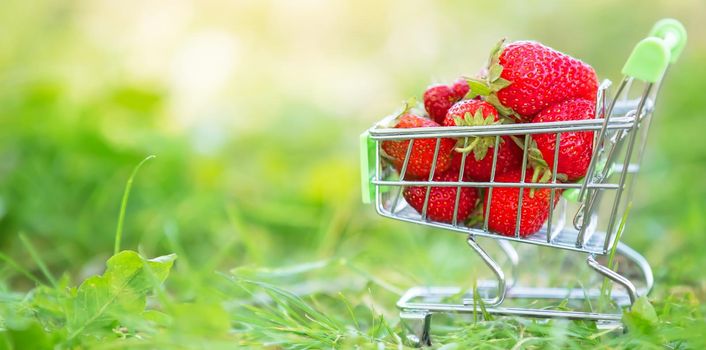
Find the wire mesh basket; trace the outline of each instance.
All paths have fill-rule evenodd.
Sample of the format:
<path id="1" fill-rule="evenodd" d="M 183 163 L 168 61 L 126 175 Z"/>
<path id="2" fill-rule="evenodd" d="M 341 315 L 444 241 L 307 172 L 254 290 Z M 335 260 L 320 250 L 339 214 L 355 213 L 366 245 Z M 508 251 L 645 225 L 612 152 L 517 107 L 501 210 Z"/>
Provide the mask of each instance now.
<path id="1" fill-rule="evenodd" d="M 599 86 L 594 119 L 540 123 L 501 124 L 484 126 L 438 127 L 401 129 L 389 127 L 395 115 L 383 119 L 361 135 L 361 149 L 363 201 L 374 203 L 377 212 L 384 217 L 466 234 L 469 245 L 493 271 L 498 280 L 478 284 L 481 294 L 468 295 L 458 304 L 442 302 L 446 296 L 458 294 L 462 289 L 454 287 L 416 287 L 409 290 L 398 303 L 412 330 L 410 337 L 419 344 L 430 344 L 429 329 L 432 314 L 436 312 L 474 312 L 480 295 L 491 314 L 594 320 L 615 322 L 620 320 L 620 313 L 604 313 L 528 308 L 502 308 L 504 298 L 556 299 L 589 298 L 598 291 L 543 288 L 522 288 L 514 286 L 514 280 L 508 280 L 500 267 L 476 241 L 476 237 L 486 237 L 496 240 L 513 266 L 517 266 L 519 258 L 510 241 L 585 253 L 589 267 L 623 287 L 625 291 L 612 294 L 615 303 L 628 308 L 639 295 L 647 294 L 653 285 L 651 269 L 643 257 L 620 241 L 621 228 L 625 223 L 635 175 L 639 169 L 660 84 L 669 65 L 676 60 L 686 41 L 686 32 L 678 21 L 667 19 L 657 23 L 648 37 L 636 46 L 623 69 L 624 78 L 611 95 L 611 81 L 605 80 Z M 464 163 L 469 153 L 464 153 L 457 181 L 433 181 L 440 145 L 443 139 L 469 140 L 478 137 L 494 137 L 493 163 L 489 181 L 464 181 Z M 562 182 L 556 178 L 561 137 L 569 132 L 591 132 L 593 136 L 593 149 L 585 178 L 574 183 Z M 490 204 L 494 191 L 502 187 L 519 188 L 515 229 L 514 234 L 499 234 L 489 229 L 489 219 L 493 214 Z M 548 134 L 555 140 L 551 177 L 547 182 L 526 181 L 531 135 Z M 549 190 L 551 208 L 548 219 L 539 232 L 525 237 L 520 232 L 524 191 L 533 191 L 539 189 Z M 520 182 L 501 182 L 496 180 L 497 159 L 500 147 L 509 147 L 502 139 L 511 135 L 525 143 Z M 428 204 L 431 190 L 435 187 L 456 187 L 453 218 L 449 224 L 428 219 Z M 420 180 L 409 180 L 405 175 L 415 141 L 435 142 L 435 148 L 429 178 Z M 463 188 L 482 188 L 488 210 L 483 213 L 481 221 L 469 226 L 458 214 L 460 193 Z M 630 280 L 599 263 L 596 258 L 615 250 L 636 264 L 643 275 L 644 287 L 638 291 Z M 391 140 L 408 142 L 406 156 L 399 171 L 383 156 L 382 143 Z M 420 212 L 409 206 L 400 194 L 407 185 L 426 189 L 423 207 Z"/>

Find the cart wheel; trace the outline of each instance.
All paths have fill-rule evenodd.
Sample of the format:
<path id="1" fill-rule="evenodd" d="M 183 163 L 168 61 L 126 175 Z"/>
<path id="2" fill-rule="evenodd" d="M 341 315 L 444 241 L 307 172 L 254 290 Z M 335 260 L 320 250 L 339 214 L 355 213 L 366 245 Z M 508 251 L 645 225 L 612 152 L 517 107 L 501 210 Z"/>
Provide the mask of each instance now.
<path id="1" fill-rule="evenodd" d="M 400 312 L 400 319 L 407 331 L 407 340 L 411 346 L 420 347 L 431 346 L 430 329 L 432 315 L 429 311 L 404 311 Z"/>

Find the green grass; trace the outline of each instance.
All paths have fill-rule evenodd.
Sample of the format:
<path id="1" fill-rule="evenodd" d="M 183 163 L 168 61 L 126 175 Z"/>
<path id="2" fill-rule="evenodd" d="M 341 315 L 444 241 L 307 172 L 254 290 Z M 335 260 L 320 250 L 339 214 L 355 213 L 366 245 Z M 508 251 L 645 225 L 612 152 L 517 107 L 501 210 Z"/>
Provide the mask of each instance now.
<path id="1" fill-rule="evenodd" d="M 6 284 L 2 296 L 3 338 L 7 348 L 22 348 L 22 344 L 55 344 L 60 347 L 121 348 L 258 348 L 264 345 L 269 348 L 314 349 L 327 348 L 400 348 L 406 346 L 406 331 L 399 322 L 394 303 L 406 287 L 434 279 L 440 268 L 452 277 L 446 282 L 465 284 L 471 282 L 464 275 L 481 261 L 473 258 L 458 235 L 420 230 L 398 234 L 392 229 L 405 227 L 367 215 L 368 207 L 357 207 L 355 217 L 367 220 L 361 223 L 348 215 L 341 219 L 341 212 L 349 212 L 356 198 L 349 196 L 347 205 L 323 206 L 319 228 L 289 228 L 303 235 L 305 248 L 288 249 L 286 243 L 276 244 L 290 254 L 275 257 L 245 233 L 256 232 L 233 206 L 218 213 L 229 235 L 221 247 L 206 243 L 214 254 L 204 256 L 186 246 L 176 228 L 165 227 L 162 242 L 154 251 L 170 251 L 179 254 L 175 266 L 163 287 L 158 280 L 147 280 L 148 289 L 137 289 L 149 297 L 146 304 L 121 292 L 105 300 L 128 300 L 111 302 L 86 321 L 88 325 L 66 332 L 62 328 L 76 318 L 67 303 L 78 309 L 91 308 L 91 302 L 77 297 L 76 283 L 67 273 L 57 282 L 31 241 L 24 235 L 19 235 L 23 250 L 14 253 L 20 259 L 30 257 L 34 262 L 28 271 L 10 257 L 2 255 L 8 266 L 2 270 L 5 282 L 20 285 L 29 280 L 35 284 L 34 289 L 23 297 Z M 656 318 L 645 320 L 645 312 L 630 312 L 625 321 L 631 329 L 627 334 L 599 331 L 592 322 L 541 321 L 522 319 L 481 317 L 475 314 L 470 318 L 434 317 L 433 330 L 434 346 L 446 349 L 475 347 L 504 349 L 515 348 L 697 348 L 705 343 L 698 333 L 704 328 L 702 294 L 698 287 L 681 286 L 671 288 L 658 281 L 654 299 Z M 316 251 L 324 251 L 322 260 L 309 260 Z M 221 268 L 234 265 L 230 260 L 243 261 L 230 271 Z M 122 219 L 126 204 L 123 200 L 118 225 Z M 280 228 L 274 225 L 269 235 L 276 235 Z M 267 261 L 288 261 L 275 266 Z M 249 257 L 261 264 L 245 263 Z M 441 250 L 447 254 L 437 257 L 434 252 Z M 42 282 L 36 273 L 41 273 L 47 282 Z M 566 258 L 575 260 L 579 257 L 567 254 Z M 524 249 L 525 255 L 536 251 Z"/>
<path id="2" fill-rule="evenodd" d="M 433 316 L 433 346 L 444 349 L 584 349 L 706 349 L 706 279 L 705 274 L 706 150 L 701 141 L 706 128 L 703 63 L 706 58 L 700 4 L 650 4 L 630 0 L 619 5 L 547 4 L 517 8 L 517 4 L 452 2 L 424 5 L 424 19 L 402 0 L 388 4 L 362 1 L 333 6 L 337 16 L 318 16 L 316 10 L 299 9 L 317 30 L 300 32 L 269 4 L 241 8 L 196 6 L 199 18 L 239 38 L 240 68 L 220 94 L 215 94 L 197 114 L 195 125 L 180 125 L 182 100 L 163 61 L 155 68 L 147 58 L 159 53 L 150 44 L 127 50 L 133 10 L 87 8 L 89 4 L 12 2 L 0 4 L 0 20 L 11 32 L 0 39 L 0 349 L 239 349 L 404 348 L 406 335 L 394 303 L 408 287 L 427 284 L 455 285 L 471 289 L 477 279 L 493 277 L 465 243 L 464 236 L 384 219 L 359 202 L 357 138 L 359 133 L 410 95 L 417 95 L 437 74 L 445 79 L 475 72 L 474 64 L 486 60 L 486 47 L 502 36 L 538 39 L 582 57 L 614 81 L 622 59 L 656 19 L 668 15 L 684 19 L 691 38 L 684 55 L 665 82 L 623 240 L 644 254 L 654 267 L 656 285 L 652 294 L 624 319 L 630 330 L 624 334 L 600 331 L 593 323 L 500 318 Z M 591 274 L 582 255 L 523 246 L 521 282 L 588 287 Z M 428 34 L 437 46 L 424 51 L 405 33 Z M 146 60 L 154 75 L 140 76 L 132 65 Z M 194 32 L 177 34 L 177 49 L 203 27 L 194 23 Z M 137 165 L 152 154 L 157 155 L 135 175 Z M 495 257 L 492 241 L 478 240 Z M 498 11 L 508 20 L 496 21 Z M 628 267 L 616 257 L 620 269 Z"/>

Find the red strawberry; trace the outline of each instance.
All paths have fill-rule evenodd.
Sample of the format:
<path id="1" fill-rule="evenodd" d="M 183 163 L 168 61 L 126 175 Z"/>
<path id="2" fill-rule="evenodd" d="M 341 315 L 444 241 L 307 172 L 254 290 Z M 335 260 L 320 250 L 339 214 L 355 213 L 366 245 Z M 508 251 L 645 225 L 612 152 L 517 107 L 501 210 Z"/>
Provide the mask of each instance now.
<path id="1" fill-rule="evenodd" d="M 517 187 L 493 187 L 488 224 L 488 230 L 507 236 L 515 236 L 518 202 L 520 189 Z M 550 208 L 550 194 L 551 190 L 546 188 L 532 190 L 529 188 L 525 188 L 522 197 L 522 204 L 519 233 L 521 237 L 526 237 L 537 232 L 547 220 Z M 517 170 L 496 177 L 496 182 L 520 182 L 521 178 L 521 170 Z M 532 176 L 532 170 L 528 169 L 524 182 L 531 182 Z M 557 190 L 555 193 L 555 203 L 559 199 L 561 191 Z M 485 215 L 487 201 L 483 200 L 483 215 Z"/>
<path id="2" fill-rule="evenodd" d="M 453 215 L 457 192 L 457 187 L 435 187 L 431 186 L 427 208 L 427 218 L 434 221 L 449 223 L 453 223 Z M 476 188 L 466 187 L 461 187 L 460 192 L 457 216 L 457 222 L 462 223 L 470 214 L 475 208 L 478 197 L 478 193 Z M 406 200 L 415 210 L 421 214 L 423 210 L 424 199 L 426 198 L 427 187 L 420 186 L 418 187 L 408 187 L 404 189 L 403 195 Z M 453 182 L 458 181 L 458 172 L 451 170 L 434 176 L 433 181 L 440 182 Z"/>
<path id="3" fill-rule="evenodd" d="M 491 177 L 492 166 L 495 142 L 495 137 L 474 137 L 464 141 L 467 145 L 459 150 L 465 152 L 474 151 L 466 157 L 464 168 L 464 178 L 479 181 L 489 181 Z M 474 126 L 489 125 L 499 123 L 498 113 L 494 107 L 486 102 L 478 100 L 464 100 L 455 104 L 448 112 L 443 124 L 445 126 Z M 503 136 L 500 140 L 496 166 L 496 176 L 517 168 L 521 167 L 523 152 L 508 136 Z M 459 168 L 464 154 L 457 154 L 453 158 L 454 167 Z"/>
<path id="4" fill-rule="evenodd" d="M 486 95 L 486 100 L 496 106 L 503 115 L 512 115 L 517 114 L 522 121 L 529 121 L 536 114 L 545 108 L 559 102 L 572 98 L 582 98 L 595 101 L 598 85 L 596 73 L 591 66 L 579 60 L 536 42 L 530 41 L 519 41 L 503 46 L 502 40 L 491 54 L 488 72 L 488 76 L 484 82 L 479 80 L 469 81 L 472 91 Z"/>
<path id="5" fill-rule="evenodd" d="M 463 99 L 469 91 L 470 89 L 467 80 L 463 78 L 460 78 L 451 86 L 453 91 L 454 91 L 455 95 L 458 99 L 459 100 Z"/>
<path id="6" fill-rule="evenodd" d="M 438 123 L 442 123 L 445 116 L 449 108 L 455 103 L 463 98 L 468 93 L 469 89 L 467 81 L 464 79 L 460 79 L 452 85 L 435 85 L 428 88 L 423 95 L 423 99 L 425 107 L 431 118 Z"/>
<path id="7" fill-rule="evenodd" d="M 584 177 L 588 169 L 593 149 L 593 132 L 587 131 L 580 132 L 566 132 L 561 134 L 558 157 L 557 174 L 565 176 L 567 181 L 574 181 Z M 532 123 L 565 121 L 591 119 L 595 118 L 595 105 L 593 101 L 584 99 L 574 99 L 553 105 L 543 110 L 533 118 Z M 553 168 L 556 139 L 556 134 L 536 134 L 531 137 L 536 144 L 536 148 L 540 151 L 543 159 L 549 171 Z"/>
<path id="8" fill-rule="evenodd" d="M 423 138 L 414 140 L 408 163 L 406 170 L 406 179 L 413 178 L 428 178 L 430 174 L 437 140 L 436 138 Z M 396 169 L 401 172 L 403 164 L 409 144 L 410 140 L 387 140 L 382 142 L 382 148 L 390 158 Z M 449 138 L 441 138 L 438 155 L 436 163 L 435 173 L 441 173 L 447 169 L 451 162 L 451 157 L 456 141 Z M 438 127 L 440 125 L 433 121 L 410 113 L 406 113 L 399 117 L 395 128 L 407 128 Z"/>

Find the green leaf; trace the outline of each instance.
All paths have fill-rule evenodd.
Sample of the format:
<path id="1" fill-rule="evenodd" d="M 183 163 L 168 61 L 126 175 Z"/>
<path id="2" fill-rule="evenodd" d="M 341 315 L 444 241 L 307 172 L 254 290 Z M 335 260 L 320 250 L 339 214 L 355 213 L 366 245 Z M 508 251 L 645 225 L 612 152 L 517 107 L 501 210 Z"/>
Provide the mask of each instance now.
<path id="1" fill-rule="evenodd" d="M 498 91 L 512 84 L 512 82 L 503 78 L 500 78 L 498 74 L 498 78 L 494 80 L 491 80 L 490 86 L 491 90 L 496 91 Z"/>
<path id="2" fill-rule="evenodd" d="M 491 50 L 489 56 L 488 61 L 488 65 L 489 67 L 493 65 L 498 64 L 499 60 L 499 57 L 502 52 L 503 46 L 506 40 L 506 38 L 501 38 L 495 45 Z"/>
<path id="3" fill-rule="evenodd" d="M 482 125 L 487 126 L 496 124 L 495 118 L 493 115 L 489 114 L 488 116 L 484 117 Z"/>
<path id="4" fill-rule="evenodd" d="M 466 112 L 463 116 L 463 124 L 461 125 L 467 126 L 472 124 L 472 120 L 471 115 L 469 112 Z"/>
<path id="5" fill-rule="evenodd" d="M 524 137 L 519 137 L 515 135 L 511 135 L 510 138 L 519 148 L 523 150 L 525 149 L 524 142 Z M 505 140 L 501 139 L 501 142 Z"/>
<path id="6" fill-rule="evenodd" d="M 490 88 L 486 82 L 471 78 L 466 78 L 469 86 L 469 94 L 473 94 L 472 98 L 473 97 L 478 96 L 488 96 L 491 92 Z M 469 96 L 471 95 L 466 95 Z"/>
<path id="7" fill-rule="evenodd" d="M 173 318 L 169 315 L 165 313 L 155 310 L 147 310 L 142 313 L 142 318 L 146 321 L 151 322 L 156 325 L 163 327 L 166 327 L 172 324 Z"/>
<path id="8" fill-rule="evenodd" d="M 475 147 L 473 150 L 474 156 L 477 161 L 484 159 L 487 154 L 488 150 L 488 147 Z"/>
<path id="9" fill-rule="evenodd" d="M 501 115 L 505 117 L 511 116 L 515 116 L 516 114 L 512 109 L 503 105 L 495 94 L 490 94 L 492 95 L 487 96 L 485 100 L 496 108 Z"/>
<path id="10" fill-rule="evenodd" d="M 21 349 L 52 349 L 57 342 L 56 337 L 51 334 L 46 332 L 42 327 L 41 324 L 35 321 L 21 328 L 14 329 L 10 328 L 0 332 L 0 350 Z"/>
<path id="11" fill-rule="evenodd" d="M 635 329 L 647 333 L 651 331 L 659 322 L 658 317 L 654 308 L 649 301 L 646 296 L 640 296 L 632 306 L 630 311 L 625 312 L 623 316 L 623 321 L 625 322 L 629 329 Z"/>
<path id="12" fill-rule="evenodd" d="M 488 71 L 488 78 L 489 82 L 493 83 L 499 79 L 503 70 L 502 66 L 498 64 L 493 64 L 495 65 L 491 65 Z M 508 80 L 502 79 L 506 81 Z"/>
<path id="13" fill-rule="evenodd" d="M 151 289 L 165 280 L 176 258 L 174 254 L 147 260 L 134 251 L 122 251 L 108 260 L 106 272 L 101 276 L 93 276 L 85 280 L 78 289 L 67 310 L 67 328 L 69 332 L 69 340 L 80 334 L 97 330 L 108 330 L 124 319 L 129 319 L 141 315 L 145 308 L 147 295 Z"/>
<path id="14" fill-rule="evenodd" d="M 481 110 L 480 108 L 476 110 L 473 116 L 473 126 L 482 126 L 484 123 L 484 117 L 482 113 L 482 108 Z"/>

